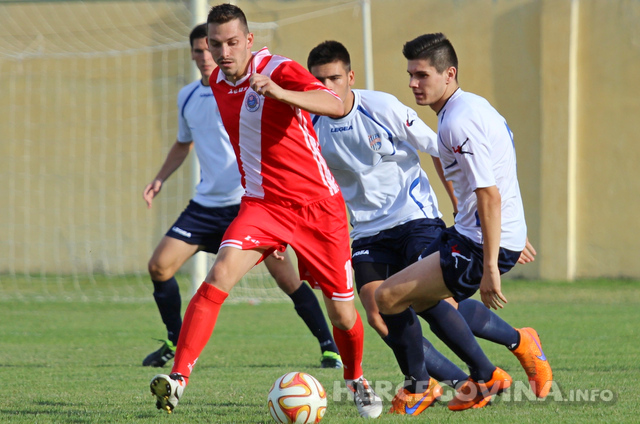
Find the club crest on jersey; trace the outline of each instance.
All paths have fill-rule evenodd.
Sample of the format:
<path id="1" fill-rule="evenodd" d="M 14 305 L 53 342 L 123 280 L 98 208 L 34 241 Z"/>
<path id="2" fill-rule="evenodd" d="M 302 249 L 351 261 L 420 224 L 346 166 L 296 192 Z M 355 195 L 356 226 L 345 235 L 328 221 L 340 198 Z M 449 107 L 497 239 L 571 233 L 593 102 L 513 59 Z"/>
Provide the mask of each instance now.
<path id="1" fill-rule="evenodd" d="M 258 95 L 254 92 L 250 92 L 247 96 L 245 105 L 246 107 L 249 112 L 254 112 L 258 110 L 260 106 L 260 99 Z"/>
<path id="2" fill-rule="evenodd" d="M 368 136 L 369 143 L 372 150 L 376 151 L 380 150 L 381 146 L 381 139 L 379 135 L 380 134 L 374 134 Z"/>

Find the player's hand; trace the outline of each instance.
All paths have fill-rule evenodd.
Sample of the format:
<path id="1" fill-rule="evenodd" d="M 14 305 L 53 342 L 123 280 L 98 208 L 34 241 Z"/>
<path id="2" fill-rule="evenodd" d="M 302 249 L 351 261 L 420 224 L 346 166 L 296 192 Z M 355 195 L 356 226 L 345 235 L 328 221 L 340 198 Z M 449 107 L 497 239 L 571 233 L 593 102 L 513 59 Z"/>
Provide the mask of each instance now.
<path id="1" fill-rule="evenodd" d="M 279 253 L 282 253 L 280 252 L 276 249 L 271 254 L 271 256 L 277 260 L 282 261 L 286 258 L 285 257 Z"/>
<path id="2" fill-rule="evenodd" d="M 507 300 L 501 292 L 501 278 L 498 270 L 496 267 L 495 271 L 484 271 L 479 290 L 483 304 L 488 308 L 492 309 L 504 308 L 503 303 L 506 304 Z"/>
<path id="3" fill-rule="evenodd" d="M 145 188 L 143 192 L 143 198 L 147 204 L 148 209 L 150 209 L 152 205 L 153 198 L 160 192 L 162 185 L 162 180 L 156 179 L 148 184 Z"/>
<path id="4" fill-rule="evenodd" d="M 525 264 L 534 261 L 537 254 L 537 253 L 534 247 L 532 246 L 527 237 L 526 242 L 526 244 L 524 249 L 521 253 L 518 263 L 523 264 Z"/>
<path id="5" fill-rule="evenodd" d="M 280 100 L 283 89 L 270 78 L 264 75 L 255 73 L 250 78 L 250 87 L 259 94 L 266 97 L 270 97 L 275 99 Z"/>

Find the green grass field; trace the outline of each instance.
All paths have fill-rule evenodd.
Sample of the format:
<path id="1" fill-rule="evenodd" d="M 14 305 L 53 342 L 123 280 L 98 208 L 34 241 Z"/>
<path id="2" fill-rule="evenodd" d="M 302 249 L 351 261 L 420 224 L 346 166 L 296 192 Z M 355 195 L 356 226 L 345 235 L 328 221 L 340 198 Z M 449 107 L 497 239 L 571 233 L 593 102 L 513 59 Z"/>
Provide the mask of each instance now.
<path id="1" fill-rule="evenodd" d="M 291 304 L 224 305 L 212 339 L 200 358 L 181 403 L 171 416 L 156 410 L 147 384 L 157 370 L 140 366 L 143 357 L 158 346 L 152 337 L 163 338 L 163 328 L 149 290 L 148 301 L 124 302 L 84 302 L 13 300 L 0 303 L 0 423 L 272 423 L 266 407 L 267 392 L 275 379 L 287 371 L 305 371 L 317 377 L 328 391 L 328 409 L 323 423 L 362 423 L 353 405 L 342 392 L 342 371 L 319 369 L 319 347 L 295 313 Z M 499 314 L 515 326 L 533 326 L 540 333 L 545 351 L 553 367 L 556 386 L 545 402 L 530 400 L 518 384 L 486 409 L 453 413 L 442 404 L 429 409 L 418 418 L 383 415 L 377 422 L 386 423 L 416 422 L 525 423 L 639 422 L 640 418 L 640 396 L 636 385 L 640 380 L 639 356 L 640 282 L 596 280 L 570 283 L 547 283 L 520 281 L 505 281 L 502 286 L 510 304 Z M 381 389 L 387 410 L 393 391 L 401 376 L 392 353 L 370 328 L 366 328 L 364 374 Z M 481 341 L 482 346 L 495 364 L 504 368 L 518 381 L 526 383 L 526 376 L 515 358 L 506 348 Z M 426 336 L 450 358 L 451 353 L 425 329 Z"/>

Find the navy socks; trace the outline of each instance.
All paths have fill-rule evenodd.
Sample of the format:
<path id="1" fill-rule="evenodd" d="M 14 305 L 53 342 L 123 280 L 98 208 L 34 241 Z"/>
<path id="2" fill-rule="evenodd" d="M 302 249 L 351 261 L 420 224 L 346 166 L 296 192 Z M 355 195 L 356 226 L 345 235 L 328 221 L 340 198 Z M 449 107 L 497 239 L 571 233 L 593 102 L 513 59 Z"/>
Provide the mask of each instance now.
<path id="1" fill-rule="evenodd" d="M 419 313 L 418 314 L 428 322 L 433 332 L 460 358 L 469 366 L 470 372 L 470 376 L 476 381 L 489 381 L 496 367 L 491 363 L 482 350 L 466 322 L 462 316 L 452 305 L 445 301 L 440 301 L 437 305 Z"/>
<path id="2" fill-rule="evenodd" d="M 167 329 L 167 338 L 176 346 L 182 324 L 181 311 L 181 298 L 178 284 L 174 276 L 168 280 L 163 282 L 152 280 L 154 287 L 153 295 L 155 300 L 163 322 Z"/>
<path id="3" fill-rule="evenodd" d="M 440 382 L 455 388 L 458 382 L 465 381 L 468 377 L 468 375 L 437 350 L 435 348 L 424 336 L 422 340 L 425 364 L 428 374 Z M 387 345 L 393 349 L 387 337 L 384 337 L 383 340 Z M 405 375 L 406 382 L 412 380 L 409 376 Z"/>
<path id="4" fill-rule="evenodd" d="M 458 382 L 467 380 L 469 376 L 456 365 L 438 351 L 427 339 L 423 337 L 422 341 L 426 367 L 429 374 L 438 381 L 455 388 Z"/>
<path id="5" fill-rule="evenodd" d="M 472 299 L 465 299 L 459 303 L 458 310 L 465 320 L 474 335 L 498 344 L 501 344 L 512 350 L 519 344 L 519 333 L 510 325 L 479 301 Z"/>
<path id="6" fill-rule="evenodd" d="M 380 314 L 388 327 L 389 333 L 385 341 L 392 349 L 402 372 L 405 376 L 406 381 L 405 386 L 407 390 L 413 393 L 424 392 L 428 386 L 430 376 L 425 365 L 424 349 L 422 343 L 423 338 L 421 326 L 413 309 L 410 308 L 398 314 Z"/>
<path id="7" fill-rule="evenodd" d="M 311 332 L 318 340 L 322 352 L 329 351 L 339 353 L 336 345 L 333 339 L 325 318 L 316 296 L 311 288 L 303 282 L 299 289 L 289 295 L 293 302 L 296 312 L 303 320 Z"/>

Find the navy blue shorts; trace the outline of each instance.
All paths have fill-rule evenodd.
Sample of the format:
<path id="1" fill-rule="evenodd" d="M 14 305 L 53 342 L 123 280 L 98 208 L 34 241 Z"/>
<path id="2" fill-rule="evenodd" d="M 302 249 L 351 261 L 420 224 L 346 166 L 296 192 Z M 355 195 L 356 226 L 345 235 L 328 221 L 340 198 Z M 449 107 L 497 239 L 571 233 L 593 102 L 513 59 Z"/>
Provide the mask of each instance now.
<path id="1" fill-rule="evenodd" d="M 191 200 L 186 208 L 167 232 L 166 236 L 181 240 L 189 244 L 203 246 L 204 251 L 212 253 L 217 253 L 224 234 L 230 224 L 237 216 L 240 206 L 239 204 L 225 207 L 205 207 Z"/>
<path id="2" fill-rule="evenodd" d="M 366 237 L 353 241 L 352 246 L 352 261 L 358 293 L 362 286 L 372 281 L 384 280 L 416 261 L 421 252 L 437 238 L 441 231 L 446 228 L 446 224 L 440 218 L 434 219 L 423 218 L 410 221 L 401 225 L 382 231 L 374 236 Z"/>
<path id="3" fill-rule="evenodd" d="M 454 227 L 449 227 L 440 233 L 439 237 L 419 255 L 424 258 L 436 252 L 440 252 L 440 263 L 445 284 L 452 294 L 454 299 L 458 302 L 470 297 L 478 290 L 483 274 L 483 245 L 475 242 L 457 232 Z M 501 274 L 508 272 L 517 262 L 521 253 L 502 248 L 499 249 L 498 266 Z"/>

